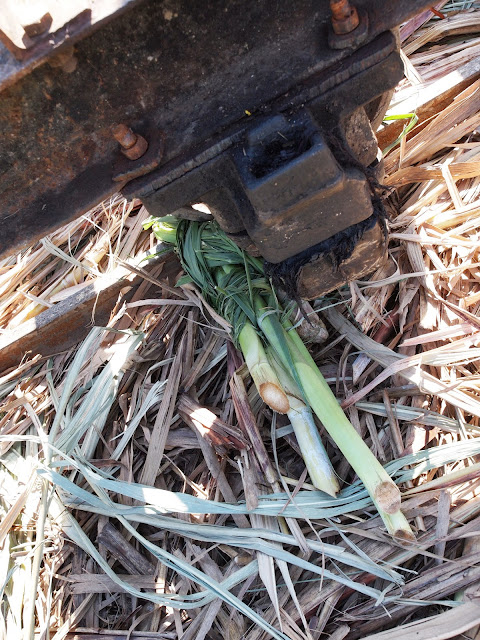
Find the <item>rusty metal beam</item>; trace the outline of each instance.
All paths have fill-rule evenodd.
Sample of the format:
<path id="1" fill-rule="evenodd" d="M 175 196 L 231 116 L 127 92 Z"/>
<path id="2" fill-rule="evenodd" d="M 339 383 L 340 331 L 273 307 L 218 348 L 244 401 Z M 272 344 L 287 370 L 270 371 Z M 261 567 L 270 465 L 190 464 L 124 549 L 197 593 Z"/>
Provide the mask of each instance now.
<path id="1" fill-rule="evenodd" d="M 75 44 L 76 67 L 69 73 L 44 63 L 19 80 L 11 52 L 0 49 L 0 76 L 4 82 L 17 81 L 0 93 L 0 177 L 1 223 L 0 253 L 13 252 L 76 217 L 121 187 L 122 182 L 162 164 L 167 174 L 167 182 L 210 159 L 205 153 L 217 154 L 235 142 L 255 119 L 278 109 L 285 112 L 323 91 L 325 75 L 352 55 L 352 48 L 336 49 L 329 47 L 330 10 L 328 1 L 297 0 L 293 9 L 290 0 L 276 0 L 274 10 L 268 0 L 252 3 L 246 12 L 244 0 L 223 0 L 209 4 L 199 0 L 145 0 Z M 360 15 L 368 16 L 368 30 L 361 44 L 366 47 L 384 33 L 428 4 L 427 0 L 406 0 L 386 6 L 383 0 L 354 0 Z M 111 128 L 124 122 L 149 143 L 166 151 L 152 158 L 147 153 L 127 166 L 115 167 L 121 152 Z"/>

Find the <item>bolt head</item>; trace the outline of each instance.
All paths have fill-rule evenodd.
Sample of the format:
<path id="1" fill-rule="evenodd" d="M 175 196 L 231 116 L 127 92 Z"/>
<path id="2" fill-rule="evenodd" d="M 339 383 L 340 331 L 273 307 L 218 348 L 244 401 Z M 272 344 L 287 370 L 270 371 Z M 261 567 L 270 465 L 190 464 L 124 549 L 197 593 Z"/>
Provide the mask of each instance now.
<path id="1" fill-rule="evenodd" d="M 353 31 L 358 27 L 360 21 L 359 18 L 358 13 L 354 6 L 349 8 L 349 13 L 344 16 L 340 19 L 338 19 L 332 16 L 332 25 L 334 33 L 340 35 L 351 33 Z"/>
<path id="2" fill-rule="evenodd" d="M 122 149 L 122 153 L 130 160 L 136 160 L 140 158 L 144 155 L 148 148 L 148 144 L 146 140 L 141 135 L 136 135 L 136 139 L 135 143 L 131 147 Z"/>

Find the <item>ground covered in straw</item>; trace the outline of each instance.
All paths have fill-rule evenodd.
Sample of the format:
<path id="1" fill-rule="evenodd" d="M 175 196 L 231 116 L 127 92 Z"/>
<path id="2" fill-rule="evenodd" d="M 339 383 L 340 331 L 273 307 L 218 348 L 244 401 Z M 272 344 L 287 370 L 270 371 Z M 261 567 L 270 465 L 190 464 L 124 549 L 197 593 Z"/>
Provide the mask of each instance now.
<path id="1" fill-rule="evenodd" d="M 330 332 L 326 342 L 310 344 L 311 352 L 353 424 L 401 488 L 403 509 L 416 534 L 416 543 L 404 546 L 387 535 L 366 492 L 325 432 L 325 444 L 343 488 L 337 500 L 312 488 L 288 421 L 264 408 L 228 337 L 229 329 L 190 286 L 174 287 L 181 268 L 173 255 L 148 267 L 138 258 L 156 252 L 155 239 L 142 226 L 149 214 L 137 203 L 115 198 L 0 265 L 0 331 L 5 334 L 136 257 L 142 283 L 133 291 L 122 291 L 106 328 L 95 327 L 95 306 L 92 312 L 92 329 L 83 342 L 48 358 L 27 357 L 15 368 L 0 372 L 0 557 L 2 592 L 1 637 L 100 640 L 285 638 L 300 639 L 429 638 L 474 638 L 480 621 L 480 423 L 480 262 L 478 233 L 480 228 L 480 81 L 473 76 L 452 99 L 422 121 L 408 115 L 399 127 L 414 126 L 396 141 L 399 120 L 390 120 L 378 135 L 391 147 L 385 161 L 391 236 L 388 263 L 367 282 L 356 282 L 314 303 Z M 473 3 L 451 2 L 439 9 L 448 17 L 403 28 L 406 78 L 394 95 L 390 114 L 414 113 L 416 104 L 435 82 L 477 60 L 480 11 Z M 234 405 L 230 383 L 234 371 L 240 383 Z"/>

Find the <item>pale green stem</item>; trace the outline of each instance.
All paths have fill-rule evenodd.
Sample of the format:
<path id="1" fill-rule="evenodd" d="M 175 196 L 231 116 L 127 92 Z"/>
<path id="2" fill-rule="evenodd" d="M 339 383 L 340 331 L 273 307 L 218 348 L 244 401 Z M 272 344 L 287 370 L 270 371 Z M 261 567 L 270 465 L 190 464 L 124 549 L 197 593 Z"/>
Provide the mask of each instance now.
<path id="1" fill-rule="evenodd" d="M 333 497 L 339 492 L 339 486 L 338 481 L 323 444 L 312 414 L 310 408 L 300 399 L 301 393 L 294 381 L 287 373 L 272 352 L 268 349 L 268 355 L 276 372 L 289 401 L 290 409 L 287 414 L 293 427 L 298 444 L 312 483 L 316 488 L 327 493 Z"/>
<path id="2" fill-rule="evenodd" d="M 295 379 L 300 381 L 305 400 L 311 407 L 367 489 L 390 534 L 412 539 L 414 535 L 400 510 L 401 498 L 399 490 L 347 418 L 307 349 L 294 330 L 286 331 L 275 314 L 263 315 L 261 322 L 262 331 L 275 350 L 283 365 L 288 369 L 292 364 L 296 373 Z M 261 316 L 261 298 L 255 301 L 257 309 L 257 316 Z M 288 347 L 288 353 L 285 353 L 285 343 Z M 263 313 L 267 305 L 263 304 Z M 397 525 L 401 525 L 400 529 L 396 529 Z"/>
<path id="3" fill-rule="evenodd" d="M 398 489 L 361 437 L 348 420 L 312 358 L 302 343 L 301 351 L 292 339 L 289 346 L 296 369 L 301 380 L 304 393 L 308 402 L 369 492 L 390 533 L 398 536 L 400 530 L 392 527 L 402 523 L 401 530 L 407 538 L 413 538 L 413 534 L 405 518 L 399 523 L 401 497 Z"/>
<path id="4" fill-rule="evenodd" d="M 282 388 L 277 376 L 268 359 L 261 341 L 254 327 L 248 322 L 246 322 L 239 334 L 238 341 L 250 374 L 261 397 L 268 406 L 279 413 L 287 413 L 290 408 L 287 397 Z"/>

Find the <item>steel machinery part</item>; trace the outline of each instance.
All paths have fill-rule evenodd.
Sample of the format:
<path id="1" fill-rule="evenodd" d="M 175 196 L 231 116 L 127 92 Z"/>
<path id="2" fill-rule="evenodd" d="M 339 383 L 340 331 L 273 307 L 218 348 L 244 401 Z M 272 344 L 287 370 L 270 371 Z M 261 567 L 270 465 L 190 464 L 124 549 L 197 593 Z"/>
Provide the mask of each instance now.
<path id="1" fill-rule="evenodd" d="M 424 0 L 406 0 L 386 6 L 382 0 L 299 0 L 293 5 L 289 0 L 259 1 L 245 8 L 244 0 L 220 0 L 210 3 L 195 0 L 87 1 L 69 3 L 60 16 L 53 1 L 50 11 L 26 21 L 0 16 L 0 124 L 3 136 L 0 151 L 1 226 L 0 253 L 4 255 L 18 250 L 84 212 L 120 188 L 127 197 L 140 197 L 152 214 L 160 215 L 182 210 L 184 216 L 194 202 L 206 202 L 222 228 L 242 245 L 264 256 L 269 263 L 279 265 L 301 254 L 305 258 L 297 273 L 301 294 L 311 298 L 376 266 L 386 246 L 375 202 L 381 175 L 374 129 L 383 113 L 382 97 L 401 79 L 403 70 L 393 29 L 429 4 Z M 350 229 L 354 242 L 339 260 L 333 249 L 319 253 L 318 247 Z M 371 252 L 362 248 L 368 238 Z"/>

